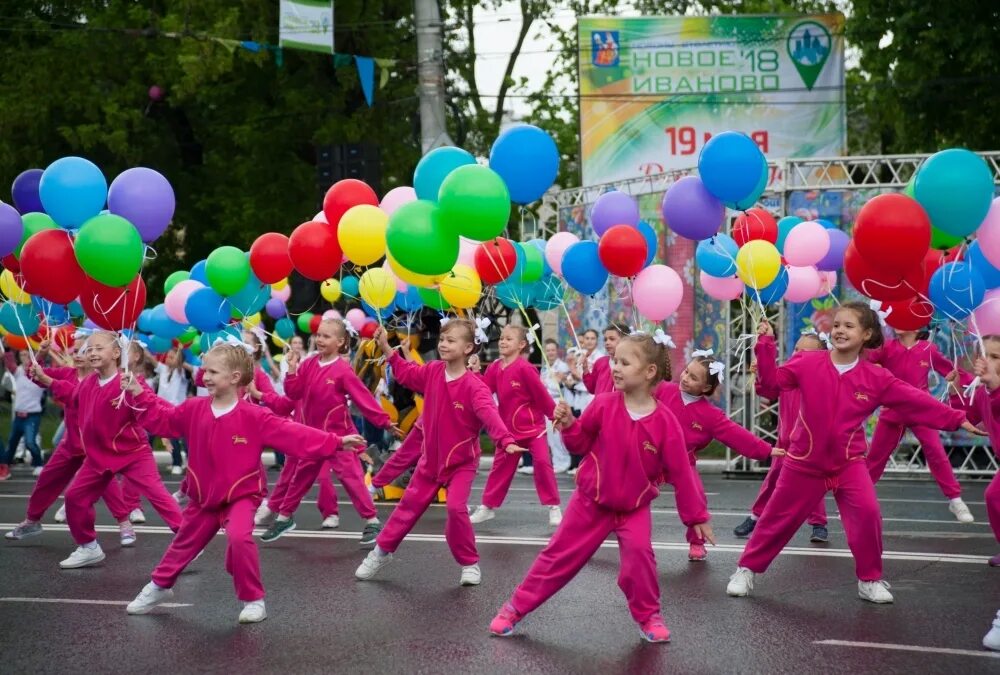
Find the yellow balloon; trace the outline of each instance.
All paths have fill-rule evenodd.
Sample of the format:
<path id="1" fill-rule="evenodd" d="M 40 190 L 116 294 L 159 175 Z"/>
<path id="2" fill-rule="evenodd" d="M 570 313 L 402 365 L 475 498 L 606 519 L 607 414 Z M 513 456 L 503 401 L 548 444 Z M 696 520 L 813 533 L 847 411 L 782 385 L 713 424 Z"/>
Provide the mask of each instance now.
<path id="1" fill-rule="evenodd" d="M 427 288 L 433 287 L 443 278 L 448 275 L 424 275 L 412 272 L 401 265 L 387 252 L 386 256 L 392 271 L 399 279 L 408 284 L 420 287 Z"/>
<path id="2" fill-rule="evenodd" d="M 243 325 L 248 328 L 253 328 L 260 324 L 262 320 L 261 314 L 258 312 L 251 315 L 245 316 L 243 319 Z"/>
<path id="3" fill-rule="evenodd" d="M 289 283 L 287 278 L 284 278 L 270 285 L 273 290 L 279 291 L 285 288 Z"/>
<path id="4" fill-rule="evenodd" d="M 746 285 L 758 290 L 767 286 L 777 279 L 781 268 L 781 256 L 773 244 L 764 240 L 754 240 L 744 244 L 739 250 L 736 257 L 737 271 L 738 276 Z"/>
<path id="5" fill-rule="evenodd" d="M 288 343 L 276 334 L 272 334 L 271 338 L 274 345 L 279 348 L 285 348 Z"/>
<path id="6" fill-rule="evenodd" d="M 321 296 L 327 301 L 332 303 L 337 301 L 341 297 L 342 293 L 341 285 L 339 281 L 331 278 L 323 281 L 320 288 Z"/>
<path id="7" fill-rule="evenodd" d="M 476 271 L 467 265 L 456 264 L 452 271 L 451 275 L 447 276 L 439 282 L 439 287 L 442 297 L 451 305 L 456 308 L 467 309 L 474 307 L 479 300 L 482 289 L 482 283 Z"/>
<path id="8" fill-rule="evenodd" d="M 389 216 L 377 206 L 363 204 L 352 207 L 344 213 L 337 227 L 338 240 L 345 256 L 355 264 L 365 266 L 373 264 L 386 254 L 386 232 Z"/>
<path id="9" fill-rule="evenodd" d="M 26 304 L 31 302 L 30 295 L 23 291 L 17 283 L 13 274 L 10 270 L 4 270 L 0 276 L 0 293 L 9 300 L 17 304 Z"/>
<path id="10" fill-rule="evenodd" d="M 382 309 L 389 306 L 395 298 L 396 292 L 395 281 L 389 273 L 380 268 L 371 268 L 361 276 L 359 283 L 359 291 L 361 298 L 373 308 Z"/>

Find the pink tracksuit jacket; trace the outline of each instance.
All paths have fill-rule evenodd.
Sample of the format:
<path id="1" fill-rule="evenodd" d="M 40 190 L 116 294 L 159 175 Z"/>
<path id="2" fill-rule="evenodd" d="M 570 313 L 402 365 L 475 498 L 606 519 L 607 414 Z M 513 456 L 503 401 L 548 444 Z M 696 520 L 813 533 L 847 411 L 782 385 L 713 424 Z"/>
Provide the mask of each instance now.
<path id="1" fill-rule="evenodd" d="M 881 365 L 897 378 L 922 391 L 929 391 L 928 378 L 931 368 L 944 377 L 955 369 L 955 365 L 943 355 L 934 343 L 926 340 L 919 341 L 909 349 L 895 339 L 888 339 L 880 349 L 866 350 L 865 355 L 871 362 Z M 899 423 L 902 417 L 894 408 L 890 407 L 880 412 L 880 419 L 884 419 L 888 422 Z M 963 383 L 967 385 L 970 380 L 967 375 L 962 375 Z"/>
<path id="2" fill-rule="evenodd" d="M 995 450 L 1000 447 L 1000 389 L 990 392 L 984 387 L 978 387 L 974 393 L 971 401 L 967 398 L 963 400 L 953 395 L 951 399 L 953 407 L 967 413 L 969 421 L 982 427 L 989 435 L 990 444 Z M 997 473 L 987 487 L 984 496 L 987 509 L 988 521 L 997 542 L 1000 543 L 1000 473 Z"/>
<path id="3" fill-rule="evenodd" d="M 614 391 L 614 384 L 611 369 L 611 361 L 610 357 L 606 355 L 594 362 L 589 372 L 583 375 L 583 382 L 588 391 L 592 394 L 595 395 Z"/>
<path id="4" fill-rule="evenodd" d="M 516 440 L 533 439 L 546 432 L 545 420 L 552 418 L 556 403 L 542 382 L 538 371 L 524 357 L 519 357 L 505 366 L 501 360 L 493 361 L 481 376 L 491 392 L 496 393 L 500 417 Z"/>
<path id="5" fill-rule="evenodd" d="M 116 472 L 133 460 L 136 453 L 152 453 L 147 436 L 137 422 L 137 411 L 125 402 L 120 384 L 121 375 L 117 373 L 111 381 L 101 387 L 98 373 L 92 373 L 78 384 L 75 395 L 80 424 L 80 435 L 87 457 L 96 468 Z M 143 379 L 138 378 L 145 390 L 149 388 Z"/>

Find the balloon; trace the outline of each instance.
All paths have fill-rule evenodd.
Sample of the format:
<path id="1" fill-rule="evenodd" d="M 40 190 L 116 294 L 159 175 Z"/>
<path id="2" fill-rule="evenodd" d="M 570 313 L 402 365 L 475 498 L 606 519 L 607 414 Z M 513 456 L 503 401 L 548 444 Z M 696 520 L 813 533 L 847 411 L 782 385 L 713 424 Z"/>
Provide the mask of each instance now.
<path id="1" fill-rule="evenodd" d="M 232 317 L 236 319 L 245 318 L 262 310 L 271 296 L 270 287 L 259 280 L 252 270 L 246 283 L 237 293 L 228 296 L 228 300 L 232 310 Z"/>
<path id="2" fill-rule="evenodd" d="M 310 326 L 315 315 L 311 312 L 307 311 L 299 315 L 296 320 L 296 324 L 300 331 L 307 334 L 311 334 Z"/>
<path id="3" fill-rule="evenodd" d="M 506 229 L 510 216 L 510 196 L 502 178 L 495 172 L 487 167 L 476 165 L 458 167 L 443 180 L 438 194 L 439 218 L 440 225 L 452 233 L 479 241 L 485 241 L 498 236 Z"/>
<path id="4" fill-rule="evenodd" d="M 778 228 L 773 216 L 765 208 L 752 208 L 737 216 L 735 221 L 732 234 L 733 238 L 740 247 L 751 240 L 764 240 L 775 244 L 778 237 Z"/>
<path id="5" fill-rule="evenodd" d="M 551 276 L 542 280 L 536 284 L 536 290 L 532 293 L 533 297 L 533 304 L 539 311 L 548 311 L 557 308 L 563 303 L 565 290 L 564 284 L 557 278 Z"/>
<path id="6" fill-rule="evenodd" d="M 9 255 L 15 251 L 21 244 L 24 232 L 24 226 L 21 215 L 17 210 L 9 205 L 0 203 L 0 258 Z"/>
<path id="7" fill-rule="evenodd" d="M 346 319 L 357 331 L 364 325 L 366 318 L 364 311 L 357 308 L 355 308 L 348 311 L 346 315 Z"/>
<path id="8" fill-rule="evenodd" d="M 149 321 L 149 329 L 152 334 L 168 339 L 172 339 L 181 335 L 186 329 L 186 322 L 180 323 L 173 321 L 167 313 L 164 305 L 158 305 L 150 310 Z"/>
<path id="9" fill-rule="evenodd" d="M 20 268 L 19 264 L 15 256 L 11 254 L 0 259 L 0 262 L 5 269 L 15 272 L 19 272 Z"/>
<path id="10" fill-rule="evenodd" d="M 33 235 L 44 230 L 53 229 L 58 229 L 57 225 L 47 214 L 34 212 L 23 215 L 21 219 L 22 224 L 21 237 L 13 252 L 14 257 L 19 259 L 23 247 L 27 240 Z"/>
<path id="11" fill-rule="evenodd" d="M 418 292 L 424 304 L 428 307 L 435 310 L 442 311 L 449 309 L 450 306 L 437 289 L 418 287 Z"/>
<path id="12" fill-rule="evenodd" d="M 915 297 L 907 299 L 888 303 L 883 309 L 890 312 L 884 321 L 895 330 L 904 331 L 915 331 L 924 328 L 931 322 L 934 312 L 934 308 L 928 301 Z"/>
<path id="13" fill-rule="evenodd" d="M 506 307 L 510 309 L 518 309 L 525 308 L 533 304 L 534 299 L 532 291 L 534 284 L 524 284 L 512 278 L 495 286 L 496 294 L 496 298 Z"/>
<path id="14" fill-rule="evenodd" d="M 271 298 L 279 299 L 283 302 L 287 302 L 290 298 L 291 294 L 291 289 L 289 285 L 283 288 L 278 290 L 273 290 L 273 286 L 271 293 Z"/>
<path id="15" fill-rule="evenodd" d="M 969 329 L 972 334 L 982 337 L 989 335 L 1000 335 L 1000 289 L 995 289 L 986 292 L 982 303 L 972 314 L 969 319 Z"/>
<path id="16" fill-rule="evenodd" d="M 86 315 L 101 328 L 114 331 L 130 328 L 135 325 L 146 303 L 146 291 L 145 284 L 141 276 L 137 276 L 124 287 L 114 287 L 100 283 L 92 279 L 88 279 L 80 296 Z"/>
<path id="17" fill-rule="evenodd" d="M 964 241 L 964 237 L 956 237 L 940 230 L 931 222 L 931 241 L 930 245 L 932 249 L 941 250 L 949 249 L 960 244 Z"/>
<path id="18" fill-rule="evenodd" d="M 345 276 L 341 281 L 341 287 L 343 294 L 351 298 L 359 298 L 359 279 L 354 276 Z"/>
<path id="19" fill-rule="evenodd" d="M 369 339 L 373 338 L 379 326 L 378 321 L 368 320 L 362 327 L 359 332 L 360 338 Z"/>
<path id="20" fill-rule="evenodd" d="M 779 253 L 783 253 L 785 240 L 791 230 L 800 223 L 804 222 L 802 218 L 795 216 L 786 216 L 777 221 L 777 239 L 775 243 L 776 247 L 779 251 Z"/>
<path id="21" fill-rule="evenodd" d="M 287 309 L 284 302 L 278 299 L 273 298 L 268 300 L 265 309 L 267 313 L 271 318 L 276 320 L 282 318 L 287 315 Z"/>
<path id="22" fill-rule="evenodd" d="M 953 320 L 962 320 L 983 301 L 986 289 L 982 277 L 966 262 L 952 262 L 944 265 L 934 273 L 930 281 L 928 296 L 933 303 L 936 311 Z"/>
<path id="23" fill-rule="evenodd" d="M 819 261 L 815 263 L 816 268 L 821 271 L 837 271 L 843 267 L 845 251 L 850 241 L 850 237 L 844 232 L 838 229 L 827 229 L 826 234 L 830 244 L 827 252 Z"/>
<path id="24" fill-rule="evenodd" d="M 788 268 L 781 267 L 778 276 L 768 285 L 758 290 L 748 286 L 747 291 L 751 298 L 756 302 L 766 305 L 773 304 L 781 301 L 788 289 L 789 283 L 789 277 Z"/>
<path id="25" fill-rule="evenodd" d="M 451 275 L 441 280 L 439 287 L 441 295 L 451 306 L 463 309 L 469 309 L 475 306 L 479 300 L 482 290 L 482 284 L 478 275 L 473 268 L 463 265 L 456 265 Z"/>
<path id="26" fill-rule="evenodd" d="M 320 293 L 324 300 L 331 303 L 335 302 L 340 298 L 342 293 L 340 281 L 331 278 L 323 281 L 320 287 Z"/>
<path id="27" fill-rule="evenodd" d="M 203 332 L 217 331 L 228 322 L 230 315 L 230 307 L 228 301 L 213 288 L 204 287 L 191 293 L 185 304 L 185 315 L 192 326 Z"/>
<path id="28" fill-rule="evenodd" d="M 838 282 L 837 273 L 832 271 L 818 271 L 820 279 L 820 287 L 817 293 L 817 298 L 825 297 L 832 294 Z"/>
<path id="29" fill-rule="evenodd" d="M 158 238 L 167 228 L 175 212 L 175 195 L 169 181 L 161 174 L 155 170 L 143 167 L 135 167 L 127 170 L 118 175 L 111 184 L 107 194 L 108 209 L 111 213 L 121 216 L 133 224 L 144 242 L 149 243 Z"/>
<path id="30" fill-rule="evenodd" d="M 580 240 L 578 236 L 570 232 L 563 231 L 553 235 L 546 244 L 545 255 L 546 260 L 553 271 L 558 276 L 562 276 L 561 263 L 563 254 L 568 247 Z M 487 283 L 497 283 L 494 281 L 487 281 Z"/>
<path id="31" fill-rule="evenodd" d="M 309 319 L 308 333 L 315 335 L 318 331 L 320 326 L 323 320 L 323 317 L 319 315 L 314 315 Z"/>
<path id="32" fill-rule="evenodd" d="M 336 319 L 338 320 L 342 320 L 342 315 L 338 311 L 334 309 L 330 309 L 325 311 L 322 316 L 323 320 L 332 320 Z"/>
<path id="33" fill-rule="evenodd" d="M 984 282 L 985 287 L 989 290 L 995 288 L 1000 287 L 1000 271 L 987 260 L 981 250 L 980 242 L 976 240 L 969 246 L 966 259 L 974 271 L 980 274 Z"/>
<path id="34" fill-rule="evenodd" d="M 762 240 L 755 240 L 749 242 L 740 248 L 736 257 L 737 273 L 741 280 L 749 287 L 762 290 L 777 279 L 782 268 L 781 263 L 781 257 L 772 243 Z"/>
<path id="35" fill-rule="evenodd" d="M 450 173 L 461 166 L 477 164 L 475 158 L 469 153 L 461 148 L 446 146 L 433 149 L 422 157 L 415 168 L 413 179 L 413 184 L 417 197 L 422 200 L 436 201 L 443 182 Z"/>
<path id="36" fill-rule="evenodd" d="M 437 284 L 444 274 L 434 275 L 423 275 L 415 273 L 405 268 L 392 258 L 391 254 L 387 253 L 386 259 L 392 274 L 399 280 L 404 283 L 421 287 L 431 287 Z M 348 288 L 344 285 L 344 292 L 348 295 Z M 346 282 L 347 278 L 343 280 Z"/>
<path id="37" fill-rule="evenodd" d="M 153 335 L 148 344 L 148 348 L 153 355 L 169 352 L 172 347 L 172 341 L 166 338 Z"/>
<path id="38" fill-rule="evenodd" d="M 145 247 L 138 232 L 128 221 L 114 214 L 106 214 L 93 217 L 86 221 L 75 238 L 75 254 L 80 266 L 88 276 L 105 285 L 118 287 L 126 285 L 138 274 L 142 264 Z"/>
<path id="39" fill-rule="evenodd" d="M 244 252 L 234 246 L 223 246 L 214 250 L 208 257 L 206 261 L 206 272 L 209 286 L 223 296 L 230 296 L 240 291 L 247 282 L 251 273 L 248 258 Z"/>
<path id="40" fill-rule="evenodd" d="M 785 241 L 784 257 L 790 266 L 804 267 L 815 265 L 825 257 L 830 250 L 831 242 L 828 230 L 816 222 L 808 221 L 799 224 L 789 233 Z"/>
<path id="41" fill-rule="evenodd" d="M 419 312 L 423 307 L 423 301 L 418 291 L 418 287 L 414 286 L 410 286 L 406 292 L 397 292 L 395 300 L 396 306 L 403 311 L 409 313 Z"/>
<path id="42" fill-rule="evenodd" d="M 1000 268 L 1000 196 L 994 200 L 977 233 L 977 241 L 985 258 L 995 267 Z"/>
<path id="43" fill-rule="evenodd" d="M 608 273 L 601 263 L 598 251 L 598 243 L 591 241 L 580 241 L 567 248 L 562 260 L 561 265 L 565 282 L 583 295 L 594 295 L 604 287 L 608 278 Z"/>
<path id="44" fill-rule="evenodd" d="M 271 284 L 272 290 L 281 290 L 287 287 L 289 283 L 288 278 L 283 278 L 278 281 Z"/>
<path id="45" fill-rule="evenodd" d="M 66 304 L 73 301 L 79 294 L 86 277 L 76 260 L 72 239 L 68 232 L 59 228 L 36 233 L 27 241 L 22 249 L 20 259 L 22 273 L 34 293 L 58 304 Z"/>
<path id="46" fill-rule="evenodd" d="M 340 267 L 343 257 L 335 231 L 328 225 L 314 220 L 296 226 L 289 239 L 288 253 L 295 269 L 303 276 L 314 281 L 321 281 L 333 276 Z"/>
<path id="47" fill-rule="evenodd" d="M 643 269 L 648 252 L 646 239 L 638 229 L 631 225 L 615 225 L 609 229 L 602 235 L 598 245 L 599 258 L 605 269 L 612 274 L 622 277 L 632 277 L 636 275 Z"/>
<path id="48" fill-rule="evenodd" d="M 206 270 L 207 260 L 201 260 L 194 265 L 191 269 L 189 279 L 197 281 L 203 285 L 208 285 L 208 279 Z"/>
<path id="49" fill-rule="evenodd" d="M 329 188 L 324 197 L 323 204 L 323 211 L 328 225 L 336 232 L 338 228 L 343 215 L 351 208 L 360 205 L 370 205 L 377 208 L 379 203 L 378 197 L 372 188 L 362 181 L 355 179 L 344 179 L 337 182 Z"/>
<path id="50" fill-rule="evenodd" d="M 736 276 L 721 278 L 713 277 L 701 271 L 699 275 L 699 280 L 702 287 L 706 294 L 717 300 L 724 301 L 729 301 L 737 299 L 743 293 L 745 286 L 743 282 Z"/>
<path id="51" fill-rule="evenodd" d="M 0 324 L 6 330 L 15 335 L 26 336 L 31 336 L 39 329 L 40 321 L 37 313 L 31 304 L 18 304 L 9 301 L 0 306 Z"/>
<path id="52" fill-rule="evenodd" d="M 989 211 L 994 195 L 993 175 L 990 169 L 981 157 L 965 149 L 953 148 L 936 153 L 927 159 L 919 168 L 914 179 L 913 195 L 937 229 L 955 237 L 966 237 L 976 231 Z"/>
<path id="53" fill-rule="evenodd" d="M 560 158 L 555 142 L 550 135 L 536 126 L 524 124 L 510 127 L 500 134 L 493 144 L 490 154 L 489 166 L 500 175 L 509 189 L 512 201 L 519 204 L 526 204 L 536 201 L 552 186 L 558 174 Z"/>
<path id="54" fill-rule="evenodd" d="M 286 317 L 278 320 L 275 325 L 275 333 L 280 337 L 287 340 L 293 337 L 295 333 L 295 326 L 292 321 L 292 320 Z"/>
<path id="55" fill-rule="evenodd" d="M 718 233 L 725 219 L 725 208 L 721 202 L 708 192 L 701 179 L 695 176 L 687 176 L 672 184 L 664 195 L 661 205 L 661 213 L 665 224 L 679 236 L 694 240 L 708 239 Z"/>
<path id="56" fill-rule="evenodd" d="M 179 270 L 170 274 L 164 282 L 164 293 L 167 294 L 179 283 L 190 278 L 190 272 Z"/>
<path id="57" fill-rule="evenodd" d="M 193 327 L 188 327 L 176 338 L 179 343 L 187 345 L 193 344 L 200 336 L 200 332 Z"/>
<path id="58" fill-rule="evenodd" d="M 190 279 L 179 283 L 165 296 L 164 305 L 167 316 L 172 320 L 178 323 L 186 325 L 189 323 L 185 313 L 185 305 L 190 295 L 197 290 L 206 287 L 197 281 Z"/>
<path id="59" fill-rule="evenodd" d="M 923 268 L 918 265 L 907 271 L 905 275 L 899 275 L 888 273 L 867 261 L 858 251 L 855 245 L 852 241 L 845 250 L 844 270 L 853 287 L 866 296 L 881 301 L 895 301 L 911 297 L 920 290 L 924 277 Z"/>
<path id="60" fill-rule="evenodd" d="M 386 214 L 391 216 L 398 208 L 405 204 L 417 200 L 416 191 L 411 187 L 403 186 L 394 188 L 387 193 L 383 198 L 379 206 Z"/>
<path id="61" fill-rule="evenodd" d="M 710 276 L 722 278 L 733 276 L 736 272 L 736 258 L 739 248 L 736 242 L 729 236 L 725 234 L 718 234 L 710 239 L 706 239 L 698 243 L 696 250 L 696 260 L 698 267 Z"/>
<path id="62" fill-rule="evenodd" d="M 741 210 L 748 208 L 756 203 L 766 186 L 767 174 L 766 159 L 755 142 L 748 135 L 735 131 L 726 131 L 711 138 L 702 148 L 698 161 L 699 173 L 706 189 L 719 200 L 731 208 Z"/>
<path id="63" fill-rule="evenodd" d="M 459 243 L 457 232 L 448 231 L 441 223 L 440 212 L 436 204 L 421 199 L 404 205 L 390 217 L 386 237 L 388 251 L 396 261 L 406 269 L 421 275 L 438 275 L 447 273 L 454 265 L 458 257 Z"/>
<path id="64" fill-rule="evenodd" d="M 683 298 L 683 283 L 676 271 L 665 265 L 657 264 L 640 271 L 633 282 L 632 289 L 632 297 L 636 310 L 648 320 L 654 322 L 662 321 L 677 311 Z"/>
<path id="65" fill-rule="evenodd" d="M 853 234 L 854 246 L 865 259 L 878 262 L 879 270 L 885 273 L 902 275 L 921 262 L 930 245 L 930 225 L 926 213 L 916 201 L 898 193 L 887 193 L 876 196 L 862 207 L 858 214 Z"/>
<path id="66" fill-rule="evenodd" d="M 283 234 L 275 232 L 269 232 L 259 236 L 250 247 L 249 262 L 251 268 L 261 282 L 267 284 L 272 284 L 286 278 L 291 272 L 293 267 L 289 254 L 289 238 Z"/>
<path id="67" fill-rule="evenodd" d="M 785 300 L 795 303 L 801 303 L 809 301 L 816 297 L 820 292 L 822 280 L 814 267 L 791 266 L 787 268 L 788 278 L 787 289 L 784 295 Z"/>
<path id="68" fill-rule="evenodd" d="M 522 283 L 531 283 L 538 280 L 543 276 L 544 270 L 544 258 L 540 250 L 529 243 L 520 242 L 514 245 L 520 250 L 519 259 L 523 256 L 523 267 L 519 272 L 519 278 Z"/>
<path id="69" fill-rule="evenodd" d="M 459 254 L 457 259 L 457 263 L 471 267 L 475 267 L 475 253 L 480 243 L 460 236 L 459 249 Z"/>
<path id="70" fill-rule="evenodd" d="M 39 184 L 44 171 L 38 168 L 25 170 L 14 179 L 11 190 L 14 205 L 21 214 L 33 212 L 44 212 L 44 207 L 39 196 Z"/>
<path id="71" fill-rule="evenodd" d="M 108 194 L 107 182 L 99 167 L 85 158 L 70 156 L 55 161 L 46 168 L 41 177 L 39 184 L 39 196 L 47 214 L 62 227 L 69 229 L 77 228 L 98 215 L 104 207 Z"/>
<path id="72" fill-rule="evenodd" d="M 378 310 L 392 305 L 396 293 L 395 282 L 389 273 L 381 268 L 373 268 L 366 271 L 360 278 L 359 287 L 360 297 L 367 303 Z"/>
<path id="73" fill-rule="evenodd" d="M 592 207 L 591 214 L 591 224 L 595 233 L 600 237 L 613 226 L 622 224 L 634 227 L 639 223 L 639 207 L 635 199 L 629 195 L 614 189 L 599 196 Z"/>
<path id="74" fill-rule="evenodd" d="M 372 319 L 379 319 L 384 320 L 391 317 L 395 309 L 394 305 L 391 303 L 385 307 L 380 309 L 377 309 L 362 300 L 361 303 L 361 308 L 366 316 L 365 320 L 365 324 Z"/>
<path id="75" fill-rule="evenodd" d="M 385 236 L 389 216 L 378 207 L 365 204 L 353 207 L 343 214 L 337 232 L 338 241 L 346 258 L 358 265 L 366 266 L 374 263 L 384 256 L 386 247 Z"/>
<path id="76" fill-rule="evenodd" d="M 642 219 L 637 227 L 646 240 L 647 248 L 647 254 L 644 267 L 648 267 L 653 261 L 657 253 L 658 245 L 658 240 L 657 233 L 651 225 Z"/>
<path id="77" fill-rule="evenodd" d="M 510 277 L 517 264 L 517 251 L 512 242 L 503 238 L 498 238 L 480 244 L 476 251 L 475 258 L 475 268 L 482 282 L 488 284 L 496 284 Z M 558 266 L 553 266 L 554 270 Z"/>

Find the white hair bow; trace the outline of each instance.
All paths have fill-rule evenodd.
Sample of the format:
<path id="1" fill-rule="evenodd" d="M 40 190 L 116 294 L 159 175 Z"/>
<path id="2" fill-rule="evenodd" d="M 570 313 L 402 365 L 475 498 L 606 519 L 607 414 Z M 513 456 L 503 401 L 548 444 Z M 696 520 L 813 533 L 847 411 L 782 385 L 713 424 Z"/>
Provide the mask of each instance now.
<path id="1" fill-rule="evenodd" d="M 94 332 L 90 329 L 81 327 L 77 328 L 73 335 L 74 339 L 87 338 Z"/>
<path id="2" fill-rule="evenodd" d="M 212 344 L 212 348 L 219 345 L 227 345 L 243 348 L 247 353 L 252 355 L 254 352 L 254 348 L 234 336 L 228 333 L 225 338 L 221 337 L 216 337 Z"/>
<path id="3" fill-rule="evenodd" d="M 692 352 L 692 358 L 711 357 L 714 353 L 714 349 L 706 349 L 704 350 L 696 350 Z"/>
<path id="4" fill-rule="evenodd" d="M 655 343 L 659 344 L 671 349 L 677 348 L 671 337 L 664 332 L 662 328 L 657 328 L 654 332 L 652 337 Z"/>
<path id="5" fill-rule="evenodd" d="M 816 336 L 827 349 L 833 349 L 829 333 L 823 332 L 817 332 L 815 328 L 807 328 L 800 331 L 800 335 L 804 336 L 809 335 Z"/>
<path id="6" fill-rule="evenodd" d="M 446 316 L 442 315 L 440 319 L 440 327 L 443 328 L 451 321 L 451 318 Z"/>
<path id="7" fill-rule="evenodd" d="M 881 301 L 875 300 L 871 300 L 869 304 L 870 307 L 877 315 L 881 324 L 884 326 L 888 317 L 892 312 L 892 308 L 891 306 L 885 311 L 882 310 L 883 304 Z"/>
<path id="8" fill-rule="evenodd" d="M 342 321 L 346 331 L 350 337 L 355 338 L 358 336 L 358 332 L 356 328 L 348 321 Z"/>
<path id="9" fill-rule="evenodd" d="M 725 365 L 720 361 L 712 361 L 708 367 L 709 374 L 717 377 L 720 383 L 724 381 L 724 377 Z"/>
<path id="10" fill-rule="evenodd" d="M 491 320 L 485 317 L 475 318 L 476 329 L 475 334 L 475 340 L 476 344 L 484 344 L 488 342 L 488 336 L 486 331 L 492 324 Z"/>

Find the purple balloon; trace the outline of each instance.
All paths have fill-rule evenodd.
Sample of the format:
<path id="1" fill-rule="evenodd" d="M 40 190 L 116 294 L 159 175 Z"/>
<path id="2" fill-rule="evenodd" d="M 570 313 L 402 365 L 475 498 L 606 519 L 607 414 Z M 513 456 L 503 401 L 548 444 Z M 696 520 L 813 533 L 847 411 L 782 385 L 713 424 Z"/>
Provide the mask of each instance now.
<path id="1" fill-rule="evenodd" d="M 607 230 L 616 225 L 624 224 L 636 227 L 639 221 L 639 208 L 635 199 L 629 195 L 618 191 L 611 191 L 601 195 L 595 202 L 591 212 L 591 223 L 595 233 L 599 236 L 603 235 Z"/>
<path id="2" fill-rule="evenodd" d="M 715 236 L 719 231 L 725 219 L 725 206 L 707 190 L 699 177 L 687 176 L 674 183 L 665 194 L 661 206 L 661 211 L 665 224 L 678 235 L 693 240 L 703 240 Z"/>
<path id="3" fill-rule="evenodd" d="M 157 171 L 143 167 L 136 167 L 125 171 L 115 178 L 108 191 L 108 206 L 111 213 L 121 216 L 134 225 L 145 243 L 150 243 L 159 237 L 169 225 L 175 209 L 175 197 L 172 187 L 165 177 Z"/>
<path id="4" fill-rule="evenodd" d="M 277 320 L 285 317 L 287 313 L 285 302 L 278 298 L 271 298 L 266 304 L 265 309 L 267 314 L 273 319 Z"/>
<path id="5" fill-rule="evenodd" d="M 821 271 L 838 271 L 843 267 L 846 248 L 850 242 L 850 238 L 846 233 L 841 230 L 835 229 L 826 230 L 830 240 L 830 248 L 827 254 L 816 264 L 816 268 Z"/>
<path id="6" fill-rule="evenodd" d="M 38 212 L 45 213 L 39 194 L 39 184 L 44 171 L 40 169 L 28 169 L 20 174 L 14 179 L 11 190 L 14 204 L 21 213 Z"/>
<path id="7" fill-rule="evenodd" d="M 15 208 L 9 205 L 0 203 L 0 257 L 6 256 L 12 253 L 17 247 L 23 236 L 24 228 L 21 215 Z"/>
<path id="8" fill-rule="evenodd" d="M 93 330 L 103 330 L 89 318 L 84 321 L 83 328 Z"/>

